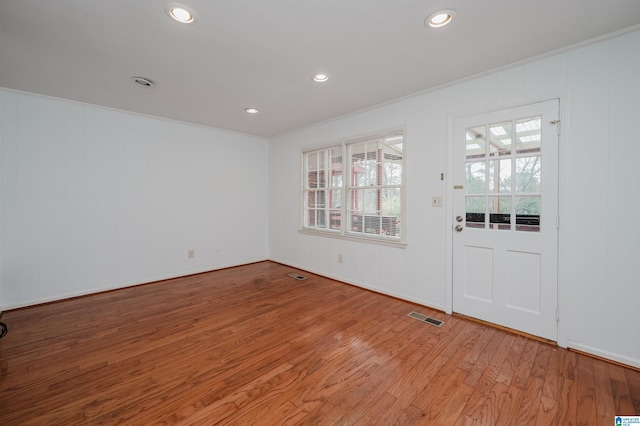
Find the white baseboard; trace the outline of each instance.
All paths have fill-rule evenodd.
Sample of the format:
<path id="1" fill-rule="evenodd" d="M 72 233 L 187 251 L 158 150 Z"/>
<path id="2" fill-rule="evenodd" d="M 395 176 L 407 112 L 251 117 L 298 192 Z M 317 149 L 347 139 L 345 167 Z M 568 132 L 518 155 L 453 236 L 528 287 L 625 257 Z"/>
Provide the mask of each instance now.
<path id="1" fill-rule="evenodd" d="M 391 292 L 387 290 L 357 282 L 338 276 L 326 273 L 325 271 L 318 271 L 308 267 L 307 266 L 297 265 L 291 262 L 273 258 L 270 258 L 271 261 L 305 271 L 351 285 L 378 293 L 396 298 L 444 312 L 446 312 L 445 306 L 431 303 L 427 301 L 413 298 L 401 293 Z"/>
<path id="2" fill-rule="evenodd" d="M 574 349 L 583 352 L 602 358 L 610 360 L 636 368 L 640 368 L 640 359 L 628 357 L 596 348 L 595 348 L 575 342 L 574 342 L 569 339 L 567 342 L 568 344 L 568 348 Z"/>
<path id="3" fill-rule="evenodd" d="M 0 307 L 0 312 L 32 306 L 78 297 L 109 291 L 166 280 L 202 273 L 210 272 L 223 269 L 250 264 L 269 260 L 265 258 L 261 258 L 236 264 L 232 264 L 218 265 L 202 269 L 187 271 L 181 273 L 162 276 L 151 277 L 142 281 L 138 281 L 121 283 L 110 286 L 99 287 L 87 289 L 75 292 L 62 293 L 42 298 L 25 301 L 15 304 Z"/>

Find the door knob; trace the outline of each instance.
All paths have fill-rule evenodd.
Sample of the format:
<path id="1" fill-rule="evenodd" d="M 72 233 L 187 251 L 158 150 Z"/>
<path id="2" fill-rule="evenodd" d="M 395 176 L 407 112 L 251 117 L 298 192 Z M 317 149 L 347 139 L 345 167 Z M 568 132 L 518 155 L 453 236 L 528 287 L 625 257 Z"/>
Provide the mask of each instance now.
<path id="1" fill-rule="evenodd" d="M 463 229 L 462 225 L 456 225 L 455 230 L 457 232 L 461 232 Z"/>
<path id="2" fill-rule="evenodd" d="M 462 222 L 463 221 L 463 217 L 459 215 L 456 217 L 456 221 L 458 222 Z"/>

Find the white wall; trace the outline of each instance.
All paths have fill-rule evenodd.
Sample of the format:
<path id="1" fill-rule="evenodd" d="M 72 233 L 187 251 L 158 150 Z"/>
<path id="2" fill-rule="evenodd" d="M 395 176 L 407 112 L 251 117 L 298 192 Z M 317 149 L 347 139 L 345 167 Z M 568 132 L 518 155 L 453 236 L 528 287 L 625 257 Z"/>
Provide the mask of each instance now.
<path id="1" fill-rule="evenodd" d="M 271 259 L 336 278 L 347 282 L 445 310 L 451 303 L 448 296 L 451 285 L 447 251 L 450 225 L 447 183 L 439 180 L 440 172 L 447 173 L 448 123 L 449 118 L 490 111 L 560 97 L 563 133 L 561 152 L 560 307 L 559 343 L 640 367 L 640 229 L 633 219 L 640 208 L 640 176 L 636 164 L 640 158 L 638 127 L 640 120 L 640 32 L 617 38 L 476 78 L 271 139 L 269 172 L 270 214 L 269 252 Z M 298 234 L 300 196 L 300 152 L 303 147 L 405 124 L 407 129 L 408 215 L 406 226 L 408 245 L 405 249 Z M 445 196 L 448 208 L 431 208 L 431 196 Z M 337 253 L 343 254 L 344 263 L 337 264 Z"/>
<path id="2" fill-rule="evenodd" d="M 640 32 L 575 51 L 569 53 L 568 84 L 569 94 L 567 144 L 565 159 L 566 188 L 564 202 L 563 238 L 565 242 L 561 294 L 565 308 L 561 315 L 567 319 L 566 336 L 570 346 L 640 367 L 640 227 L 636 221 L 640 208 L 640 174 L 638 164 L 640 160 Z"/>
<path id="3" fill-rule="evenodd" d="M 0 90 L 1 242 L 0 301 L 4 309 L 134 284 L 262 260 L 268 258 L 267 173 L 268 140 L 260 138 L 7 90 Z M 189 260 L 187 253 L 195 249 L 195 257 Z"/>
<path id="4" fill-rule="evenodd" d="M 559 285 L 560 323 L 558 343 L 640 367 L 640 228 L 633 221 L 640 208 L 640 188 L 638 128 L 640 121 L 640 33 L 635 33 L 463 82 L 272 139 L 268 144 L 264 139 L 0 89 L 0 306 L 5 309 L 268 258 L 444 310 L 449 306 L 450 272 L 447 267 L 450 222 L 447 181 L 439 181 L 441 171 L 448 175 L 448 120 L 452 118 L 558 97 L 562 107 L 560 268 Z M 303 147 L 400 125 L 406 125 L 408 187 L 407 248 L 398 248 L 298 234 L 300 195 L 300 152 Z M 446 208 L 431 208 L 431 196 L 445 196 Z M 189 248 L 197 251 L 194 259 L 186 258 Z M 344 263 L 337 264 L 337 253 L 343 254 Z"/>

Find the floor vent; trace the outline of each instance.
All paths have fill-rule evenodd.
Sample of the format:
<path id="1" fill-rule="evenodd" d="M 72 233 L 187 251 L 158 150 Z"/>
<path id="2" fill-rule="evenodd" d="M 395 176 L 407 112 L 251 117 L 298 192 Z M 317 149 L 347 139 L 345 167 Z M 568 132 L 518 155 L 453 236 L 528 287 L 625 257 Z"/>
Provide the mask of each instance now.
<path id="1" fill-rule="evenodd" d="M 444 324 L 444 322 L 424 315 L 416 312 L 409 312 L 408 316 L 421 321 L 438 327 L 442 327 Z"/>
<path id="2" fill-rule="evenodd" d="M 307 277 L 294 273 L 289 273 L 288 276 L 300 281 L 308 279 L 307 278 Z"/>

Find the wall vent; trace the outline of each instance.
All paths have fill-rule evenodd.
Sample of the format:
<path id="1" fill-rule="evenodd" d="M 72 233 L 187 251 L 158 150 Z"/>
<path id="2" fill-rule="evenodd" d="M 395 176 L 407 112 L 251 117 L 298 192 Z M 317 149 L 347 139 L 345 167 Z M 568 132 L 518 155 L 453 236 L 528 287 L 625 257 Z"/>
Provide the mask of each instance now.
<path id="1" fill-rule="evenodd" d="M 418 320 L 438 327 L 442 327 L 445 323 L 443 321 L 432 318 L 416 312 L 409 312 L 408 316 Z"/>
<path id="2" fill-rule="evenodd" d="M 307 277 L 294 273 L 289 273 L 288 276 L 300 281 L 308 279 L 307 278 Z"/>

